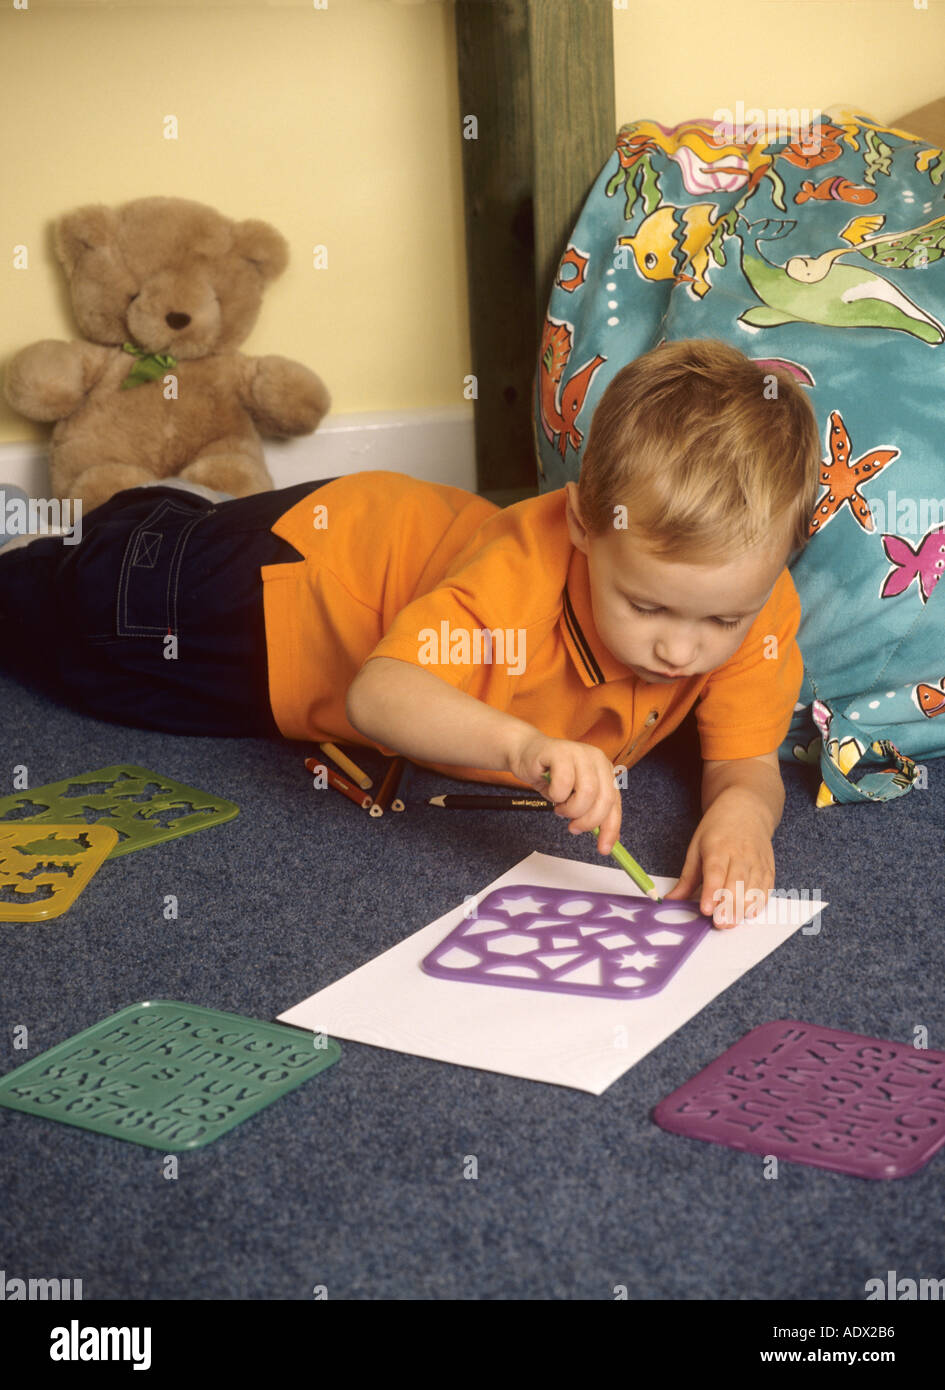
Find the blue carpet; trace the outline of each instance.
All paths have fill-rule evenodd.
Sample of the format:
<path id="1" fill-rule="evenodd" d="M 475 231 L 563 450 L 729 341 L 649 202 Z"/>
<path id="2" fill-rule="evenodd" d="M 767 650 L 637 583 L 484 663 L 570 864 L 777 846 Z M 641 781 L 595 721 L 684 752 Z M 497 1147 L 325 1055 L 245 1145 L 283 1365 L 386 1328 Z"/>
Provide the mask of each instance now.
<path id="1" fill-rule="evenodd" d="M 0 1265 L 8 1276 L 82 1278 L 85 1299 L 310 1299 L 317 1284 L 333 1299 L 611 1299 L 618 1284 L 634 1299 L 862 1299 L 870 1277 L 941 1277 L 941 1189 L 945 1152 L 912 1178 L 874 1183 L 783 1162 L 776 1180 L 765 1180 L 761 1158 L 665 1133 L 649 1119 L 653 1105 L 762 1021 L 791 1017 L 911 1043 L 916 1025 L 930 1028 L 929 1046 L 945 1047 L 940 886 L 945 795 L 939 762 L 929 766 L 929 787 L 891 804 L 814 811 L 814 770 L 786 767 L 787 805 L 775 842 L 779 884 L 818 888 L 829 901 L 819 936 L 796 935 L 599 1097 L 344 1042 L 341 1062 L 202 1150 L 181 1153 L 178 1180 L 162 1177 L 162 1153 L 0 1108 L 0 1156 L 6 1189 L 0 1213 Z M 408 812 L 373 821 L 333 793 L 315 794 L 301 761 L 308 748 L 276 741 L 192 739 L 131 730 L 74 713 L 2 677 L 4 793 L 16 764 L 27 765 L 30 787 L 112 763 L 133 762 L 237 801 L 242 813 L 233 822 L 107 863 L 71 911 L 46 926 L 0 926 L 0 1006 L 4 1072 L 131 1002 L 167 997 L 266 1020 L 367 961 L 477 891 L 534 849 L 600 862 L 590 836 L 575 841 L 553 816 L 435 811 L 425 798 L 459 785 L 414 769 Z M 698 746 L 690 723 L 630 773 L 622 838 L 652 873 L 676 875 L 698 816 Z M 16 1025 L 29 1028 L 29 1053 L 12 1050 Z M 162 916 L 166 894 L 179 898 L 179 920 Z M 467 1154 L 478 1158 L 478 1180 L 462 1177 Z"/>

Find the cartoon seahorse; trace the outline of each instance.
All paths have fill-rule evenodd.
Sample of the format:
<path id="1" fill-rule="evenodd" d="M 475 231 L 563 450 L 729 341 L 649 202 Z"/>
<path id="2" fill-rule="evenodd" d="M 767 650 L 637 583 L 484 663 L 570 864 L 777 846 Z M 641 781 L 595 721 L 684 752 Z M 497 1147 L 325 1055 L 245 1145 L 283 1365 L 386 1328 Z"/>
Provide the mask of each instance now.
<path id="1" fill-rule="evenodd" d="M 576 451 L 583 439 L 583 433 L 577 428 L 576 419 L 582 409 L 592 379 L 606 358 L 598 354 L 564 382 L 564 372 L 569 359 L 573 342 L 573 325 L 553 319 L 550 315 L 546 319 L 542 339 L 539 369 L 539 404 L 542 427 L 549 441 L 564 459 L 568 443 Z"/>

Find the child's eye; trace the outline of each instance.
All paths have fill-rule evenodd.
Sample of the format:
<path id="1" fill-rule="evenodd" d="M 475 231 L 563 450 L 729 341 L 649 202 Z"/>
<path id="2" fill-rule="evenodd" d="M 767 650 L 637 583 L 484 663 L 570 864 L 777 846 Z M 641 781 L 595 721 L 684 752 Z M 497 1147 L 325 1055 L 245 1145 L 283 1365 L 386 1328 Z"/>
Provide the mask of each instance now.
<path id="1" fill-rule="evenodd" d="M 652 616 L 661 611 L 659 608 L 644 608 L 630 600 L 628 600 L 632 608 L 638 613 L 644 616 Z M 719 618 L 713 618 L 712 621 L 720 625 L 725 628 L 732 629 L 738 627 L 744 619 L 726 620 Z"/>

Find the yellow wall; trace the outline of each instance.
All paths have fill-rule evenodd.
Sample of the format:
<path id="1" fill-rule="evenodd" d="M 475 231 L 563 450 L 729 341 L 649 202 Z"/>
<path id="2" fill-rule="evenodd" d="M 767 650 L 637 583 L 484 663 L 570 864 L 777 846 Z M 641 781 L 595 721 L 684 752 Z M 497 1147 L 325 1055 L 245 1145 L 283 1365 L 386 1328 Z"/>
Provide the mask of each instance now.
<path id="1" fill-rule="evenodd" d="M 289 269 L 271 288 L 246 351 L 294 356 L 320 372 L 333 392 L 335 413 L 461 404 L 469 353 L 462 204 L 461 133 L 452 6 L 449 0 L 328 0 L 324 10 L 302 0 L 4 0 L 0 11 L 2 183 L 0 215 L 0 366 L 20 347 L 41 337 L 72 337 L 75 330 L 48 231 L 57 214 L 87 202 L 115 203 L 151 194 L 179 195 L 210 203 L 231 216 L 268 219 L 288 237 L 293 251 Z M 725 106 L 821 106 L 843 100 L 887 119 L 942 94 L 941 55 L 945 50 L 945 2 L 917 11 L 909 0 L 757 0 L 753 3 L 683 0 L 628 0 L 627 10 L 614 9 L 617 123 L 644 115 L 671 123 Z M 22 420 L 0 402 L 0 440 L 44 438 L 47 429 Z M 29 247 L 29 270 L 12 269 L 12 247 Z M 314 245 L 328 247 L 328 269 L 312 268 Z M 164 139 L 164 117 L 177 116 L 179 139 Z"/>
<path id="2" fill-rule="evenodd" d="M 945 94 L 945 0 L 930 0 L 924 10 L 909 0 L 641 0 L 627 0 L 627 9 L 614 8 L 614 33 L 617 124 L 648 115 L 671 125 L 693 117 L 711 116 L 718 107 L 733 110 L 738 99 L 748 108 L 851 106 L 886 122 Z M 640 59 L 640 44 L 646 45 L 646 61 Z"/>

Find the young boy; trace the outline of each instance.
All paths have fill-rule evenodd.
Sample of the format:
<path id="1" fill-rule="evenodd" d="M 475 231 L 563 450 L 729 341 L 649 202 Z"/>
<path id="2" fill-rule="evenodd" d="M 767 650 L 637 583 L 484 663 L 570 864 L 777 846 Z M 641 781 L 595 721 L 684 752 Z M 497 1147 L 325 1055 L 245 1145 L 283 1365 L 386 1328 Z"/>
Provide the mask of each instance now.
<path id="1" fill-rule="evenodd" d="M 600 826 L 598 849 L 607 855 L 619 835 L 622 808 L 613 766 L 631 767 L 696 706 L 703 756 L 702 815 L 671 898 L 692 897 L 701 881 L 701 908 L 712 913 L 718 890 L 768 891 L 775 883 L 771 840 L 784 804 L 776 751 L 789 725 L 803 672 L 795 637 L 801 608 L 785 562 L 805 543 L 821 462 L 816 419 L 802 391 L 788 375 L 768 376 L 735 349 L 709 339 L 664 344 L 617 373 L 595 411 L 578 483 L 502 510 L 469 492 L 386 473 L 367 473 L 216 504 L 169 488 L 127 490 L 85 517 L 83 540 L 70 549 L 49 537 L 0 557 L 0 615 L 6 655 L 26 649 L 26 667 L 79 707 L 124 722 L 176 732 L 341 740 L 398 752 L 453 777 L 528 786 L 550 797 L 575 834 Z"/>

